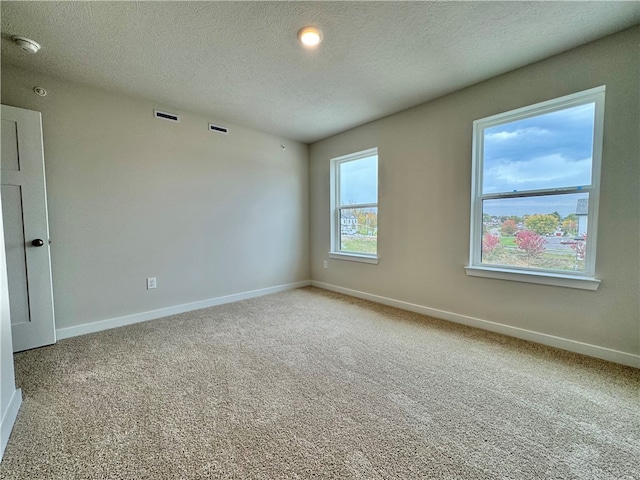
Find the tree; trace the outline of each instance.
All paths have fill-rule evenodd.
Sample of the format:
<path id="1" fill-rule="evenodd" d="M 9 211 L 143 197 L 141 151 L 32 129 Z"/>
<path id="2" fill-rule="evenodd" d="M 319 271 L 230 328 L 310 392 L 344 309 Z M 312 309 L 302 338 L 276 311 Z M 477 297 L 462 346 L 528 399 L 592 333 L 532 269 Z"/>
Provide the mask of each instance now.
<path id="1" fill-rule="evenodd" d="M 552 234 L 556 229 L 558 225 L 558 220 L 554 215 L 546 214 L 536 214 L 530 216 L 526 218 L 525 223 L 525 227 L 529 230 L 533 231 L 539 235 L 545 235 Z"/>
<path id="2" fill-rule="evenodd" d="M 373 235 L 377 230 L 377 212 L 369 211 L 367 211 L 365 215 L 365 221 L 367 229 L 367 235 Z"/>
<path id="3" fill-rule="evenodd" d="M 561 222 L 563 218 L 562 217 L 559 213 L 560 212 L 555 211 L 549 214 L 555 217 L 556 217 L 558 223 L 560 223 Z"/>
<path id="4" fill-rule="evenodd" d="M 356 209 L 351 209 L 351 213 L 356 217 L 357 221 L 357 233 L 361 235 L 374 235 L 377 230 L 377 212 L 369 208 L 354 208 Z"/>
<path id="5" fill-rule="evenodd" d="M 577 234 L 578 226 L 578 220 L 577 215 L 573 214 L 569 214 L 562 223 L 562 228 L 567 235 L 573 235 Z"/>
<path id="6" fill-rule="evenodd" d="M 502 224 L 501 229 L 501 233 L 506 236 L 512 236 L 517 232 L 518 228 L 516 222 L 512 219 L 506 219 Z"/>
<path id="7" fill-rule="evenodd" d="M 500 243 L 500 238 L 489 233 L 485 233 L 483 237 L 482 244 L 482 254 L 487 255 L 491 253 Z"/>
<path id="8" fill-rule="evenodd" d="M 534 231 L 528 230 L 521 230 L 516 235 L 516 241 L 517 247 L 525 252 L 527 257 L 527 265 L 530 265 L 531 260 L 540 256 L 545 252 L 545 239 Z"/>

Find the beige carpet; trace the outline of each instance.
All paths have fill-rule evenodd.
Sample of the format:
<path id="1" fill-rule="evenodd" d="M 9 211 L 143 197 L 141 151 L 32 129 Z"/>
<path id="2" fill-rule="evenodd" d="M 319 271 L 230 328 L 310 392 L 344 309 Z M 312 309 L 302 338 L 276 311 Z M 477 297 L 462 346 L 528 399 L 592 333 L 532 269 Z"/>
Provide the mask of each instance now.
<path id="1" fill-rule="evenodd" d="M 640 479 L 640 371 L 433 319 L 313 288 L 305 288 L 61 341 L 56 345 L 16 355 L 17 381 L 24 393 L 24 402 L 0 468 L 1 479 L 387 479 Z"/>

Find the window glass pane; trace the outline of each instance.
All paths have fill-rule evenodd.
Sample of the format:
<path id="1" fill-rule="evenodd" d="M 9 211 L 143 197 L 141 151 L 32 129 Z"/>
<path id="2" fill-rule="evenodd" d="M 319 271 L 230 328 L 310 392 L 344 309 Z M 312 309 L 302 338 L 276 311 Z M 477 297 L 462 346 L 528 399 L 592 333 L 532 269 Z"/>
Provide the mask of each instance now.
<path id="1" fill-rule="evenodd" d="M 595 103 L 589 103 L 484 129 L 484 149 L 482 194 L 567 187 L 591 185 Z"/>
<path id="2" fill-rule="evenodd" d="M 567 271 L 584 272 L 586 244 L 588 236 L 588 193 L 553 195 L 536 197 L 483 200 L 482 256 L 482 263 L 486 265 L 494 265 Z"/>
<path id="3" fill-rule="evenodd" d="M 341 226 L 340 235 L 340 251 L 369 254 L 377 255 L 377 207 L 371 208 L 345 208 L 339 209 Z"/>
<path id="4" fill-rule="evenodd" d="M 340 205 L 372 203 L 377 203 L 377 154 L 373 156 L 351 161 L 346 161 L 339 164 L 339 176 L 340 180 L 339 191 Z"/>

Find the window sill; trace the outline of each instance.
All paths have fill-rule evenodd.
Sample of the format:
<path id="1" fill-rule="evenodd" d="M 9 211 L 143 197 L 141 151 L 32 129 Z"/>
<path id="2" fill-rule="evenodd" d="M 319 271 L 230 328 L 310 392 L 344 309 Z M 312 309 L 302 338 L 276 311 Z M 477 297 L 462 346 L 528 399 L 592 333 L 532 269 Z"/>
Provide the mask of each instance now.
<path id="1" fill-rule="evenodd" d="M 600 280 L 592 277 L 582 277 L 550 273 L 531 272 L 483 267 L 471 266 L 464 267 L 468 276 L 472 276 L 497 279 L 539 284 L 589 290 L 593 291 L 597 290 L 600 284 Z"/>
<path id="2" fill-rule="evenodd" d="M 374 264 L 378 264 L 378 257 L 369 255 L 341 252 L 329 252 L 328 254 L 330 258 L 334 259 L 351 261 L 365 263 Z"/>

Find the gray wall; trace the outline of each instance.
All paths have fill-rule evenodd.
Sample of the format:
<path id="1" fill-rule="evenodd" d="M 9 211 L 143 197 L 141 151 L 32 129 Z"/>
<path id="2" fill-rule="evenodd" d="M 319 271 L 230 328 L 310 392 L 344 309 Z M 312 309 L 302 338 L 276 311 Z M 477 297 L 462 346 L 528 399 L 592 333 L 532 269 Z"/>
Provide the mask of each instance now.
<path id="1" fill-rule="evenodd" d="M 53 282 L 57 329 L 305 280 L 309 279 L 308 196 L 308 146 L 225 122 L 216 118 L 206 118 L 177 110 L 174 106 L 154 103 L 2 65 L 2 103 L 42 112 L 51 238 Z M 179 124 L 153 118 L 154 107 L 182 114 Z M 230 127 L 228 136 L 207 131 L 208 121 Z M 146 291 L 146 277 L 157 276 L 158 289 Z M 38 97 L 31 91 L 37 85 L 48 89 L 47 97 Z"/>
<path id="2" fill-rule="evenodd" d="M 638 54 L 639 29 L 635 28 L 484 82 L 442 98 L 313 144 L 310 149 L 311 241 L 311 268 L 313 280 L 406 302 L 634 354 L 640 353 L 640 322 L 639 303 L 640 281 L 640 179 L 639 110 L 640 62 Z M 606 84 L 605 127 L 596 275 L 603 282 L 597 292 L 465 276 L 463 267 L 468 263 L 469 240 L 472 133 L 472 121 L 484 117 L 597 86 Z M 375 146 L 379 147 L 379 265 L 372 265 L 330 259 L 329 162 L 331 158 Z M 322 269 L 322 260 L 329 260 L 329 269 Z"/>

